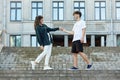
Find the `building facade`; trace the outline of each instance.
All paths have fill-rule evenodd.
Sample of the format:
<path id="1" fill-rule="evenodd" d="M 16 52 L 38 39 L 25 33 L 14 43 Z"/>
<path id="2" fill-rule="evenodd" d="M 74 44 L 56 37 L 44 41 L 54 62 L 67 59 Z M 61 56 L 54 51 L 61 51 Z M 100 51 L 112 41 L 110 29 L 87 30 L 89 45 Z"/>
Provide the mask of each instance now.
<path id="1" fill-rule="evenodd" d="M 34 27 L 34 20 L 36 15 L 43 15 L 44 17 L 44 22 L 50 27 L 63 27 L 66 29 L 71 30 L 75 21 L 74 21 L 72 13 L 75 11 L 79 11 L 78 10 L 82 12 L 82 19 L 86 21 L 87 29 L 86 28 L 87 34 L 87 46 L 120 46 L 120 0 L 0 0 L 0 14 L 1 12 L 0 19 L 0 30 L 3 31 L 2 36 L 2 44 L 3 42 L 4 46 L 17 47 L 34 47 L 38 46 L 38 45 L 35 34 Z M 60 31 L 56 31 L 58 32 L 53 32 L 54 46 L 63 46 L 67 47 L 71 45 L 72 36 Z"/>

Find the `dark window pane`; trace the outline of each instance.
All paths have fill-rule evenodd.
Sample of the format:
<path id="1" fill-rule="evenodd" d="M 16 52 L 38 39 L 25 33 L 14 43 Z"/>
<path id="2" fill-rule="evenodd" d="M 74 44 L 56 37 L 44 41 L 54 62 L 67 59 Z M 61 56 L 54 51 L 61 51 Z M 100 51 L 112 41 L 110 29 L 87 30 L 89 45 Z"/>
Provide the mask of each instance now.
<path id="1" fill-rule="evenodd" d="M 21 47 L 21 36 L 13 35 L 14 36 L 10 36 L 10 47 Z"/>
<path id="2" fill-rule="evenodd" d="M 21 47 L 21 36 L 16 36 L 16 47 Z"/>

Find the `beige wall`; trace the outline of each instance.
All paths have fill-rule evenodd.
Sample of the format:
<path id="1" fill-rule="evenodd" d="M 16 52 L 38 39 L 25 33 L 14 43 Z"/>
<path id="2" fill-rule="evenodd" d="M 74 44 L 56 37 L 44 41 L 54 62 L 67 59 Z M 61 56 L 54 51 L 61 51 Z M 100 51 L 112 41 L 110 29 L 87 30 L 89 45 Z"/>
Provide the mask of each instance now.
<path id="1" fill-rule="evenodd" d="M 6 10 L 7 15 L 6 16 L 6 24 L 7 28 L 6 29 L 8 32 L 7 36 L 5 37 L 7 42 L 6 45 L 9 46 L 9 39 L 9 35 L 14 34 L 23 34 L 23 40 L 22 45 L 25 46 L 30 46 L 30 41 L 29 39 L 28 44 L 25 44 L 27 38 L 30 37 L 30 34 L 35 34 L 33 26 L 33 22 L 35 21 L 31 21 L 31 2 L 34 1 L 43 1 L 43 14 L 45 22 L 49 27 L 59 27 L 61 26 L 69 30 L 71 30 L 74 23 L 72 14 L 74 10 L 74 6 L 73 5 L 74 1 L 85 1 L 85 9 L 86 15 L 87 30 L 87 34 L 90 35 L 94 34 L 94 35 L 98 34 L 99 35 L 108 35 L 110 30 L 111 23 L 110 22 L 111 17 L 110 10 L 110 0 L 19 0 L 20 1 L 22 1 L 22 22 L 10 22 L 10 1 L 18 1 L 18 0 L 6 0 L 7 1 Z M 64 1 L 64 20 L 66 21 L 52 21 L 52 1 Z M 94 1 L 106 1 L 106 21 L 94 21 Z M 3 2 L 4 0 L 0 0 L 0 13 L 2 13 L 0 16 L 0 28 L 1 30 L 3 26 L 2 22 L 3 18 L 3 12 L 4 7 L 3 6 Z M 115 33 L 116 31 L 115 35 L 119 33 L 120 35 L 120 21 L 114 21 L 115 23 L 113 25 Z M 112 0 L 112 7 L 113 11 L 112 12 L 113 20 L 117 19 L 116 18 L 115 1 L 117 0 Z M 59 31 L 57 32 L 53 33 L 56 34 L 66 35 L 65 33 Z"/>
<path id="2" fill-rule="evenodd" d="M 1 3 L 0 8 L 0 14 L 1 12 L 0 19 L 0 30 L 2 30 L 2 15 L 3 17 L 2 11 L 3 11 L 2 7 L 3 3 L 2 5 L 3 1 L 4 0 L 0 0 L 0 5 Z"/>

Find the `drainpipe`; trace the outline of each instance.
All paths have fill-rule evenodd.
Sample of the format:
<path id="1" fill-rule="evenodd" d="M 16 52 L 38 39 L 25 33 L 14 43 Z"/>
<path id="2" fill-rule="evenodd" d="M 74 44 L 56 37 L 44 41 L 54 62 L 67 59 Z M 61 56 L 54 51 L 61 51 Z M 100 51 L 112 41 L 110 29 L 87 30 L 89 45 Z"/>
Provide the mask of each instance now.
<path id="1" fill-rule="evenodd" d="M 6 45 L 7 41 L 7 39 L 6 41 L 7 35 L 5 31 L 7 30 L 6 27 L 6 6 L 7 8 L 6 4 L 6 0 L 3 0 L 3 23 L 2 21 L 3 25 L 3 32 L 2 39 L 2 43 L 5 47 L 7 44 Z"/>
<path id="2" fill-rule="evenodd" d="M 112 44 L 109 46 L 113 47 L 114 45 L 114 31 L 113 26 L 113 22 L 112 9 L 112 0 L 110 0 L 110 4 L 111 8 L 110 6 L 111 15 L 111 19 L 110 23 L 111 23 L 110 29 L 111 41 Z"/>

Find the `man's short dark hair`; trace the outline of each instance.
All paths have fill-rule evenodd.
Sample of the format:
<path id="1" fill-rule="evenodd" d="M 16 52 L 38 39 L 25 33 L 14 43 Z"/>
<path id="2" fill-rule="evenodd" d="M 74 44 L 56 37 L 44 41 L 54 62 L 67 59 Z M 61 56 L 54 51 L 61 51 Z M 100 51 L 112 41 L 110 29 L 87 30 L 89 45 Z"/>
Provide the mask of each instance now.
<path id="1" fill-rule="evenodd" d="M 73 14 L 73 15 L 78 14 L 81 18 L 82 14 L 80 11 L 75 11 Z"/>

